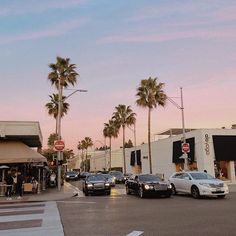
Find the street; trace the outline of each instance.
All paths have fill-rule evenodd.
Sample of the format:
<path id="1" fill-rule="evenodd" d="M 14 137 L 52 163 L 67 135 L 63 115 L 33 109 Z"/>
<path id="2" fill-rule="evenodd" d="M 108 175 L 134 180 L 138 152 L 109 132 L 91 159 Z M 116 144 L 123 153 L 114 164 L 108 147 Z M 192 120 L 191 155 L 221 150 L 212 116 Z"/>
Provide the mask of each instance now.
<path id="1" fill-rule="evenodd" d="M 77 197 L 63 201 L 58 201 L 58 206 L 64 230 L 66 236 L 82 235 L 86 236 L 115 235 L 120 236 L 131 235 L 135 236 L 142 235 L 148 236 L 155 235 L 219 235 L 234 235 L 236 230 L 235 222 L 236 214 L 236 192 L 231 193 L 224 199 L 208 198 L 198 199 L 194 199 L 190 196 L 183 195 L 173 196 L 170 199 L 166 198 L 151 198 L 141 199 L 137 196 L 132 195 L 128 197 L 125 193 L 123 185 L 117 185 L 112 191 L 111 196 L 99 196 Z M 81 189 L 81 181 L 70 182 Z"/>

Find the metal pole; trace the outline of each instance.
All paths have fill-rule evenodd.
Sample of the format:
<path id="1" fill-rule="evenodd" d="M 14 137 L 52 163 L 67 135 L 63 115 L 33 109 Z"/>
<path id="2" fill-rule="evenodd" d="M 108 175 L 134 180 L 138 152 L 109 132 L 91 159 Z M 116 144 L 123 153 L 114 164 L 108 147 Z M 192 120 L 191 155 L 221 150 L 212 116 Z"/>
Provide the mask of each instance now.
<path id="1" fill-rule="evenodd" d="M 104 138 L 104 143 L 105 147 L 104 145 L 105 150 L 104 157 L 104 165 L 105 163 L 104 168 L 106 172 L 107 167 L 106 166 L 106 155 L 107 151 L 106 142 L 106 138 Z"/>
<path id="2" fill-rule="evenodd" d="M 61 118 L 62 102 L 62 88 L 61 81 L 59 78 L 58 85 L 58 107 L 57 124 L 57 135 L 58 140 L 61 140 Z M 61 162 L 60 164 L 61 158 L 61 151 L 57 151 L 57 155 L 58 171 L 58 179 L 57 177 L 58 188 L 59 192 L 61 189 Z"/>
<path id="3" fill-rule="evenodd" d="M 180 86 L 181 98 L 181 109 L 182 119 L 183 139 L 183 143 L 186 143 L 186 138 L 185 129 L 184 114 L 183 98 L 182 86 L 181 88 Z M 184 162 L 184 169 L 186 169 L 187 171 L 188 167 L 188 164 L 187 153 L 185 153 L 183 154 Z"/>
<path id="4" fill-rule="evenodd" d="M 136 123 L 134 123 L 134 148 L 135 154 L 134 158 L 135 156 L 135 162 L 136 164 L 135 173 L 139 172 L 137 171 L 138 165 L 136 155 Z"/>

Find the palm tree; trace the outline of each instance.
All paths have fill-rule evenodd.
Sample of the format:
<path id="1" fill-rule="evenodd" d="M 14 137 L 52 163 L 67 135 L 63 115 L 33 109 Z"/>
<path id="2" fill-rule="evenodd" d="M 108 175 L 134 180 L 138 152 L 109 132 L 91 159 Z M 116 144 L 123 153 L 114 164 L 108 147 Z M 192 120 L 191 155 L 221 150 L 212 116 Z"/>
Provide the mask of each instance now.
<path id="1" fill-rule="evenodd" d="M 93 142 L 91 138 L 89 137 L 85 137 L 84 140 L 81 141 L 82 147 L 86 150 L 85 161 L 85 171 L 89 171 L 87 169 L 87 150 L 88 148 L 93 146 Z"/>
<path id="2" fill-rule="evenodd" d="M 60 82 L 62 87 L 67 88 L 69 85 L 70 83 L 73 87 L 77 81 L 77 77 L 79 74 L 75 71 L 76 67 L 76 65 L 74 64 L 70 64 L 70 60 L 69 58 L 65 58 L 57 57 L 57 61 L 54 65 L 53 63 L 49 64 L 49 66 L 52 71 L 49 73 L 48 78 L 51 82 L 51 84 L 57 86 L 55 87 L 59 88 L 59 80 Z"/>
<path id="3" fill-rule="evenodd" d="M 78 141 L 78 143 L 77 148 L 79 152 L 81 149 L 81 162 L 83 166 L 84 163 L 84 155 L 83 157 L 84 153 L 84 148 L 82 144 L 82 141 Z M 84 167 L 83 170 L 84 172 Z M 78 154 L 79 156 L 79 153 Z"/>
<path id="4" fill-rule="evenodd" d="M 120 128 L 122 127 L 123 133 L 123 160 L 124 170 L 124 174 L 126 174 L 126 168 L 125 151 L 125 129 L 126 125 L 128 127 L 135 124 L 136 120 L 136 113 L 133 112 L 130 106 L 123 105 L 119 104 L 116 108 L 115 106 L 115 111 L 113 114 L 113 118 L 115 121 L 119 129 Z"/>
<path id="5" fill-rule="evenodd" d="M 76 69 L 76 65 L 74 64 L 70 64 L 70 60 L 69 58 L 65 58 L 57 57 L 57 61 L 54 65 L 53 63 L 49 64 L 49 69 L 50 67 L 51 71 L 48 76 L 48 80 L 50 80 L 52 85 L 55 85 L 58 90 L 58 113 L 62 113 L 62 105 L 61 105 L 63 101 L 63 89 L 68 87 L 71 84 L 73 87 L 77 81 L 77 79 L 78 73 L 74 70 Z M 61 124 L 60 125 L 60 121 L 57 123 L 58 127 L 57 133 L 59 134 L 59 139 L 61 138 L 59 133 Z M 58 120 L 60 120 L 60 118 L 62 117 L 58 116 Z"/>
<path id="6" fill-rule="evenodd" d="M 158 107 L 156 106 L 160 106 L 164 107 L 166 103 L 167 96 L 164 91 L 163 88 L 165 84 L 163 83 L 159 83 L 157 82 L 157 78 L 152 79 L 154 78 L 149 77 L 148 79 L 141 80 L 141 84 L 140 85 L 137 89 L 137 93 L 136 95 L 138 99 L 136 101 L 137 105 L 144 108 L 148 108 L 148 142 L 149 158 L 149 162 L 150 172 L 152 175 L 152 168 L 151 149 L 150 131 L 151 127 L 151 113 L 152 109 Z"/>
<path id="7" fill-rule="evenodd" d="M 51 94 L 53 95 L 49 95 L 50 99 L 50 102 L 45 105 L 48 111 L 48 113 L 49 115 L 54 117 L 56 120 L 56 134 L 58 133 L 57 130 L 57 122 L 58 110 L 59 98 L 58 94 Z M 67 113 L 69 109 L 69 103 L 64 102 L 64 101 L 66 97 L 64 96 L 62 96 L 62 108 L 61 117 L 63 117 L 66 113 L 67 115 Z"/>
<path id="8" fill-rule="evenodd" d="M 109 164 L 109 168 L 111 171 L 111 150 L 112 152 L 111 143 L 112 137 L 115 138 L 117 138 L 118 137 L 119 129 L 117 126 L 117 125 L 114 119 L 111 119 L 107 122 L 109 123 L 104 123 L 104 127 L 103 132 L 104 137 L 107 138 L 108 136 L 109 140 L 110 151 Z"/>

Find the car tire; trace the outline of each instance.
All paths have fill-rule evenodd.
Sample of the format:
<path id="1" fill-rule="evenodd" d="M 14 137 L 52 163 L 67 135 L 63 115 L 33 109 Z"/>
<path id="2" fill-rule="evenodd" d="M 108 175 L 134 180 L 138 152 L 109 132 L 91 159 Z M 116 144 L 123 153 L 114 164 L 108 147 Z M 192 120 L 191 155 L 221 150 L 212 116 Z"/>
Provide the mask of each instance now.
<path id="1" fill-rule="evenodd" d="M 142 198 L 146 197 L 145 196 L 143 188 L 141 186 L 140 185 L 139 190 L 138 194 L 139 192 L 139 197 Z"/>
<path id="2" fill-rule="evenodd" d="M 217 197 L 221 199 L 225 198 L 226 195 L 217 195 Z"/>
<path id="3" fill-rule="evenodd" d="M 131 194 L 130 189 L 129 190 L 128 186 L 126 186 L 126 194 L 129 195 Z"/>
<path id="4" fill-rule="evenodd" d="M 111 195 L 111 191 L 109 191 L 105 194 L 107 195 Z"/>
<path id="5" fill-rule="evenodd" d="M 177 192 L 174 184 L 171 184 L 172 188 L 172 193 L 173 195 L 177 195 Z"/>
<path id="6" fill-rule="evenodd" d="M 85 196 L 88 196 L 89 195 L 87 190 L 84 191 Z"/>
<path id="7" fill-rule="evenodd" d="M 200 197 L 199 188 L 198 190 L 197 186 L 192 186 L 191 189 L 191 193 L 192 197 L 196 199 Z"/>
<path id="8" fill-rule="evenodd" d="M 166 194 L 165 196 L 166 198 L 170 198 L 172 194 Z"/>

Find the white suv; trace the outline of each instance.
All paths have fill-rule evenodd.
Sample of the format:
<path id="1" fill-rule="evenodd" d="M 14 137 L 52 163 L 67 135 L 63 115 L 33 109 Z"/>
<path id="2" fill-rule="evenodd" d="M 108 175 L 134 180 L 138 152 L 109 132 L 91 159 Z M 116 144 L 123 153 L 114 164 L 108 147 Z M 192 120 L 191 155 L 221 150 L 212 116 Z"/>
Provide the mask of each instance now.
<path id="1" fill-rule="evenodd" d="M 179 192 L 182 193 L 191 194 L 194 198 L 198 198 L 201 196 L 216 196 L 219 198 L 224 198 L 229 192 L 228 186 L 222 181 L 204 172 L 196 171 L 187 171 L 183 172 L 177 172 L 172 175 L 169 179 L 170 184 L 171 182 L 173 193 L 176 194 Z"/>

